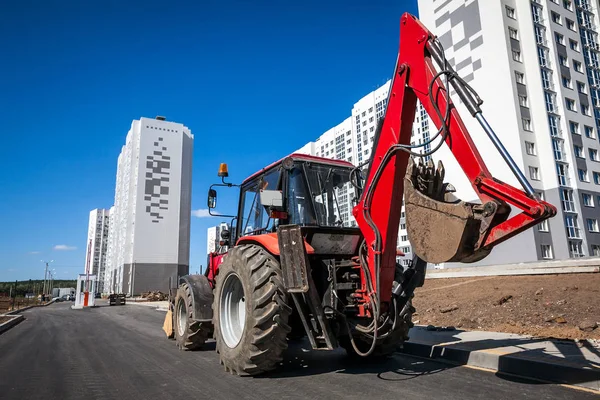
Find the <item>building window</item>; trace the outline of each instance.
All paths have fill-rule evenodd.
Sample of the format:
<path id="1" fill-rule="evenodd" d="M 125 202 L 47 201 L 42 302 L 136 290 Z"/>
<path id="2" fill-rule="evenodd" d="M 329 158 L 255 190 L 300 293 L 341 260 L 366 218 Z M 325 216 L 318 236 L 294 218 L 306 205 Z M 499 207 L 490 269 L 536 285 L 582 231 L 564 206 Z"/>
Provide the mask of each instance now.
<path id="1" fill-rule="evenodd" d="M 591 244 L 592 255 L 597 257 L 600 256 L 600 245 Z"/>
<path id="2" fill-rule="evenodd" d="M 559 126 L 558 117 L 553 115 L 549 115 L 548 118 L 551 136 L 555 137 L 559 137 L 562 136 L 561 133 Z"/>
<path id="3" fill-rule="evenodd" d="M 539 168 L 537 167 L 529 166 L 530 178 L 533 180 L 540 180 L 539 172 Z"/>
<path id="4" fill-rule="evenodd" d="M 522 118 L 523 129 L 526 131 L 530 131 L 532 130 L 531 125 L 531 120 L 526 118 Z"/>
<path id="5" fill-rule="evenodd" d="M 595 185 L 596 184 L 600 184 L 600 173 L 596 172 L 593 172 L 593 177 Z"/>
<path id="6" fill-rule="evenodd" d="M 551 12 L 551 17 L 553 22 L 558 24 L 562 25 L 561 17 L 560 14 L 559 14 L 555 12 Z"/>
<path id="7" fill-rule="evenodd" d="M 564 36 L 561 34 L 555 32 L 555 40 L 557 44 L 564 45 Z"/>
<path id="8" fill-rule="evenodd" d="M 588 150 L 590 160 L 594 161 L 598 161 L 598 152 L 596 149 L 590 148 Z"/>
<path id="9" fill-rule="evenodd" d="M 584 126 L 585 137 L 586 136 L 588 138 L 595 139 L 595 135 L 594 130 L 592 127 L 588 126 Z"/>
<path id="10" fill-rule="evenodd" d="M 569 39 L 569 44 L 571 49 L 578 52 L 580 51 L 578 42 L 572 39 Z"/>
<path id="11" fill-rule="evenodd" d="M 574 135 L 578 135 L 580 134 L 579 129 L 579 124 L 575 122 L 571 121 L 569 121 L 569 125 L 570 133 Z"/>
<path id="12" fill-rule="evenodd" d="M 587 227 L 589 232 L 599 232 L 597 219 L 592 219 L 588 218 L 587 221 Z"/>
<path id="13" fill-rule="evenodd" d="M 566 18 L 566 24 L 568 29 L 574 31 L 576 31 L 575 25 L 574 21 L 570 20 L 571 19 Z"/>
<path id="14" fill-rule="evenodd" d="M 571 215 L 567 215 L 565 218 L 565 224 L 568 238 L 580 238 L 580 234 L 577 222 L 577 220 L 576 216 Z"/>
<path id="15" fill-rule="evenodd" d="M 578 169 L 578 172 L 579 180 L 583 182 L 589 182 L 589 178 L 587 172 L 587 170 L 582 169 Z"/>
<path id="16" fill-rule="evenodd" d="M 543 259 L 551 259 L 553 258 L 552 254 L 552 250 L 551 245 L 542 244 L 541 247 L 541 254 Z"/>
<path id="17" fill-rule="evenodd" d="M 407 235 L 402 235 L 401 237 L 401 241 L 404 241 L 402 242 L 408 241 L 408 239 Z"/>
<path id="18" fill-rule="evenodd" d="M 524 74 L 520 72 L 516 71 L 515 72 L 515 78 L 517 83 L 524 84 Z"/>
<path id="19" fill-rule="evenodd" d="M 565 153 L 564 148 L 564 141 L 561 139 L 552 138 L 552 142 L 554 157 L 556 161 L 564 161 L 565 156 L 564 158 Z"/>
<path id="20" fill-rule="evenodd" d="M 576 71 L 582 73 L 582 66 L 581 62 L 577 61 L 578 60 L 573 60 L 573 67 L 575 70 Z"/>
<path id="21" fill-rule="evenodd" d="M 584 155 L 583 151 L 583 147 L 575 145 L 574 146 L 574 152 L 576 157 L 581 158 L 585 158 Z"/>
<path id="22" fill-rule="evenodd" d="M 568 61 L 567 57 L 560 55 L 559 58 L 559 63 L 563 66 L 568 66 Z"/>
<path id="23" fill-rule="evenodd" d="M 511 7 L 507 6 L 505 6 L 506 8 L 506 13 L 508 17 L 512 19 L 516 19 L 515 14 L 515 9 Z"/>
<path id="24" fill-rule="evenodd" d="M 517 40 L 518 40 L 518 35 L 517 30 L 511 27 L 508 27 L 509 34 L 510 38 Z"/>
<path id="25" fill-rule="evenodd" d="M 592 195 L 586 193 L 582 193 L 582 202 L 584 206 L 589 207 L 594 207 Z"/>
<path id="26" fill-rule="evenodd" d="M 566 99 L 566 106 L 568 110 L 573 111 L 575 112 L 576 110 L 575 105 L 575 101 L 571 99 L 567 98 Z"/>
<path id="27" fill-rule="evenodd" d="M 519 102 L 520 106 L 524 107 L 528 107 L 527 95 L 519 95 Z"/>
<path id="28" fill-rule="evenodd" d="M 513 60 L 514 60 L 518 62 L 521 62 L 521 55 L 520 51 L 514 50 L 513 48 L 512 53 Z"/>
<path id="29" fill-rule="evenodd" d="M 570 11 L 573 11 L 573 5 L 571 0 L 564 0 L 563 3 L 564 8 Z"/>
<path id="30" fill-rule="evenodd" d="M 568 166 L 564 164 L 558 163 L 556 165 L 557 176 L 559 184 L 559 185 L 563 186 L 567 186 L 569 182 L 568 173 Z"/>
<path id="31" fill-rule="evenodd" d="M 577 88 L 580 93 L 587 93 L 586 87 L 585 83 L 578 81 L 577 82 Z"/>
<path id="32" fill-rule="evenodd" d="M 533 142 L 529 142 L 525 141 L 526 153 L 529 155 L 536 155 L 535 145 Z"/>
<path id="33" fill-rule="evenodd" d="M 562 82 L 563 86 L 567 88 L 572 89 L 572 85 L 571 80 L 570 78 L 563 75 L 562 78 Z"/>
<path id="34" fill-rule="evenodd" d="M 584 255 L 582 250 L 582 246 L 580 241 L 569 241 L 569 249 L 570 257 L 572 258 L 576 258 L 583 257 Z"/>
<path id="35" fill-rule="evenodd" d="M 548 220 L 545 220 L 538 224 L 538 231 L 543 232 L 548 232 L 549 230 L 548 224 Z"/>
<path id="36" fill-rule="evenodd" d="M 590 110 L 589 105 L 587 105 L 581 104 L 581 111 L 583 115 L 591 116 L 590 115 Z"/>
<path id="37" fill-rule="evenodd" d="M 543 88 L 547 90 L 552 90 L 554 89 L 554 85 L 552 81 L 552 72 L 546 69 L 542 68 L 540 71 L 542 80 Z"/>
<path id="38" fill-rule="evenodd" d="M 561 203 L 563 211 L 568 212 L 575 212 L 575 209 L 573 197 L 573 191 L 569 189 L 562 189 L 560 192 Z"/>

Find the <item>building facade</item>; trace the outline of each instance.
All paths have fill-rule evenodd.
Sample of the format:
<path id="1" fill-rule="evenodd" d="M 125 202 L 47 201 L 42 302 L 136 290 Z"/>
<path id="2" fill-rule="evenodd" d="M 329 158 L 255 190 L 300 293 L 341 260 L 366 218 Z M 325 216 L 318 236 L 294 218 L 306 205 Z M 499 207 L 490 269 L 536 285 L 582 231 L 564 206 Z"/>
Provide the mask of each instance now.
<path id="1" fill-rule="evenodd" d="M 165 121 L 161 116 L 155 119 L 143 118 L 133 121 L 118 159 L 114 206 L 111 210 L 112 222 L 109 232 L 109 265 L 104 281 L 105 289 L 113 292 L 136 294 L 151 290 L 167 291 L 170 283 L 177 282 L 178 277 L 189 273 L 192 159 L 193 136 L 187 127 L 179 123 Z"/>
<path id="2" fill-rule="evenodd" d="M 418 0 L 419 18 L 440 40 L 449 63 L 467 83 L 473 87 L 484 101 L 482 108 L 484 114 L 517 164 L 541 197 L 559 208 L 558 215 L 519 235 L 518 240 L 511 240 L 496 247 L 488 257 L 474 265 L 486 265 L 600 255 L 600 165 L 598 135 L 600 127 L 600 45 L 598 39 L 598 2 L 582 0 L 573 1 L 543 0 L 528 1 L 510 0 L 487 1 L 479 0 Z M 358 165 L 369 159 L 377 122 L 384 114 L 390 81 L 355 103 L 349 118 L 297 151 L 303 153 L 346 160 Z M 467 128 L 492 174 L 497 178 L 516 187 L 520 185 L 479 125 L 470 115 L 452 89 L 451 94 Z M 476 194 L 447 146 L 443 145 L 433 156 L 434 161 L 442 160 L 446 169 L 446 179 L 456 187 L 458 196 L 467 202 L 477 200 Z M 419 103 L 413 126 L 412 144 L 423 144 L 438 131 Z M 401 261 L 406 264 L 412 255 L 402 208 L 398 246 L 407 256 Z M 340 210 L 355 224 L 351 216 L 352 199 L 346 199 L 347 206 Z M 434 142 L 421 150 L 426 151 L 437 144 Z M 458 264 L 443 264 L 438 267 L 452 267 Z"/>
<path id="3" fill-rule="evenodd" d="M 95 209 L 90 212 L 89 217 L 87 241 L 86 243 L 87 247 L 85 263 L 86 272 L 98 276 L 98 291 L 101 292 L 104 290 L 104 281 L 106 265 L 108 256 L 107 252 L 110 221 L 110 211 L 105 209 Z"/>

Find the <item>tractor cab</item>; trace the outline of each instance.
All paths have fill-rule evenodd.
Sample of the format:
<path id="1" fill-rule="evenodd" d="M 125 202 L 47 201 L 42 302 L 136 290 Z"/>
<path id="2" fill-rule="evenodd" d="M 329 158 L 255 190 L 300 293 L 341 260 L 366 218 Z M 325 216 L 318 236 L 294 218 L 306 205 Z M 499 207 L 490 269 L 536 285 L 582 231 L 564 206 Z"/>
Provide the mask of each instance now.
<path id="1" fill-rule="evenodd" d="M 353 165 L 349 162 L 299 154 L 293 154 L 278 161 L 248 177 L 240 186 L 240 197 L 237 217 L 233 219 L 231 238 L 232 245 L 240 238 L 254 235 L 275 234 L 280 225 L 297 225 L 301 227 L 309 243 L 316 232 L 323 233 L 357 236 L 352 242 L 357 242 L 360 232 L 352 216 L 352 207 L 360 195 L 359 184 L 359 174 Z M 216 192 L 210 187 L 208 206 L 212 209 L 216 203 Z M 226 168 L 222 166 L 221 176 L 227 175 Z"/>

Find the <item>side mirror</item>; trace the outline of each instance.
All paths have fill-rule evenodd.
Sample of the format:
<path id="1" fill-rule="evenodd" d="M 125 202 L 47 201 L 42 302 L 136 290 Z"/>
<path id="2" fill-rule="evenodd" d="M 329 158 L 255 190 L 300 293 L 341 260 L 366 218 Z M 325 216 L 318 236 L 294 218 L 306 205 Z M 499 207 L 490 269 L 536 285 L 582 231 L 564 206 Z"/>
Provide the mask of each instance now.
<path id="1" fill-rule="evenodd" d="M 281 191 L 277 190 L 260 190 L 260 199 L 261 203 L 264 207 L 268 207 L 281 209 L 283 206 L 283 195 Z"/>
<path id="2" fill-rule="evenodd" d="M 262 206 L 266 209 L 268 213 L 270 218 L 283 219 L 287 219 L 288 216 L 283 207 L 283 196 L 282 191 L 276 190 L 260 190 L 260 199 Z"/>
<path id="3" fill-rule="evenodd" d="M 212 209 L 216 207 L 216 203 L 217 193 L 215 189 L 209 189 L 208 196 L 207 204 L 209 209 Z"/>

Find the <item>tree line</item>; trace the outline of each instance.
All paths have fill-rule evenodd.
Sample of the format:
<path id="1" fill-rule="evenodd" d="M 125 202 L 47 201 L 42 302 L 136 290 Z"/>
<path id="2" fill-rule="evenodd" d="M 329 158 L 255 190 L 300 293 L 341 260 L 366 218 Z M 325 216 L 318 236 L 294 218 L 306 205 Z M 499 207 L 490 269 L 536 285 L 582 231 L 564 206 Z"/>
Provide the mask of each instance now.
<path id="1" fill-rule="evenodd" d="M 23 281 L 17 281 L 15 286 L 15 281 L 0 282 L 0 296 L 8 296 L 12 290 L 13 296 L 16 291 L 17 296 L 23 296 L 27 293 L 41 294 L 42 290 L 43 290 L 44 280 L 27 280 Z M 69 287 L 76 288 L 76 280 L 54 280 L 52 286 L 55 288 L 67 288 Z M 49 285 L 49 281 L 47 281 L 47 285 Z M 48 288 L 46 292 L 50 292 Z"/>

